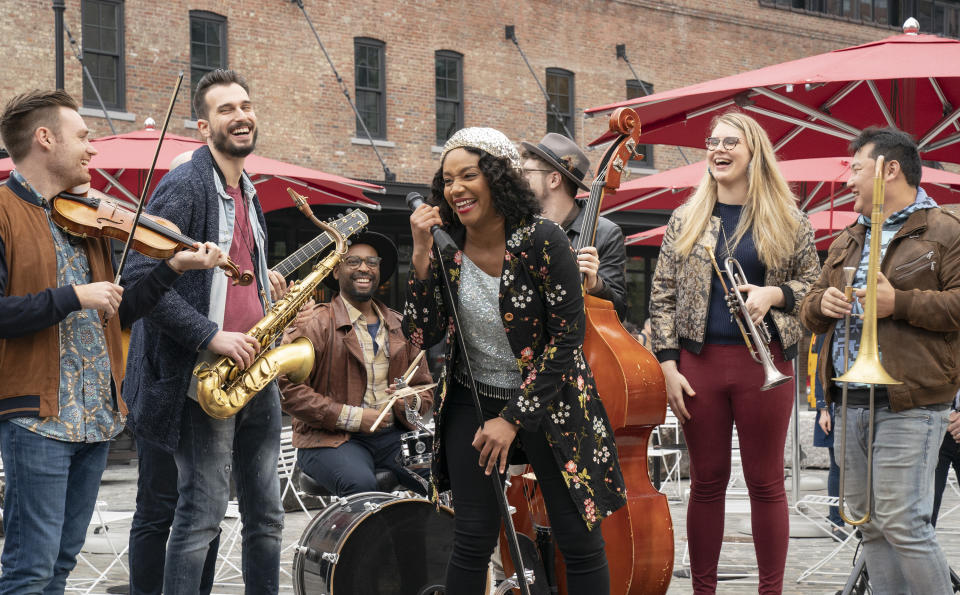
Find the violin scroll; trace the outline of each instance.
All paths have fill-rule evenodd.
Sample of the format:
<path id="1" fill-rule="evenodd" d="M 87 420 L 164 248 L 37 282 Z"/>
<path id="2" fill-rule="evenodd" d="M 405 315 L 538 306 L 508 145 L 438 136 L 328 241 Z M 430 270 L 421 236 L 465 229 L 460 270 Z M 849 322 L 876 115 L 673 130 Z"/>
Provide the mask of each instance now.
<path id="1" fill-rule="evenodd" d="M 253 282 L 254 276 L 252 272 L 248 270 L 241 272 L 235 263 L 228 258 L 227 263 L 225 264 L 219 265 L 224 271 L 225 276 L 232 280 L 231 281 L 232 285 L 247 286 Z"/>

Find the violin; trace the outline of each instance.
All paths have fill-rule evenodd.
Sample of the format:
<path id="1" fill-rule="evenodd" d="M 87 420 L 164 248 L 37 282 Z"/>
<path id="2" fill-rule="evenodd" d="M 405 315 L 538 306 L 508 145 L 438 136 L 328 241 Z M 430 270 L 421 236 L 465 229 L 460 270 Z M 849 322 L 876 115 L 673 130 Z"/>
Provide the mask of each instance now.
<path id="1" fill-rule="evenodd" d="M 63 192 L 52 199 L 51 219 L 62 229 L 68 233 L 83 237 L 110 238 L 125 242 L 129 239 L 136 212 L 101 193 L 102 197 L 92 195 L 95 191 L 90 190 L 86 195 Z M 137 228 L 133 235 L 132 249 L 152 258 L 167 259 L 182 250 L 195 250 L 196 241 L 181 234 L 179 228 L 168 220 L 142 212 Z M 237 265 L 228 258 L 226 264 L 219 265 L 234 285 L 247 286 L 254 280 L 252 271 L 240 271 Z"/>
<path id="2" fill-rule="evenodd" d="M 627 504 L 602 521 L 600 528 L 606 544 L 612 594 L 664 595 L 670 583 L 674 559 L 674 535 L 667 497 L 653 487 L 648 474 L 647 451 L 650 434 L 665 418 L 667 401 L 664 377 L 657 359 L 624 329 L 611 302 L 585 294 L 586 323 L 583 350 L 613 430 L 627 490 Z M 539 558 L 532 565 L 539 571 L 541 561 L 549 592 L 566 594 L 565 565 L 552 540 L 552 532 L 536 477 L 528 465 L 525 474 L 513 479 L 507 491 L 508 502 L 517 509 L 513 524 L 536 548 Z M 610 117 L 610 130 L 619 135 L 603 158 L 584 210 L 584 223 L 575 250 L 593 245 L 604 191 L 616 191 L 630 158 L 635 155 L 641 128 L 637 113 L 629 108 L 620 108 Z M 505 548 L 501 547 L 505 575 L 513 574 L 513 566 Z"/>

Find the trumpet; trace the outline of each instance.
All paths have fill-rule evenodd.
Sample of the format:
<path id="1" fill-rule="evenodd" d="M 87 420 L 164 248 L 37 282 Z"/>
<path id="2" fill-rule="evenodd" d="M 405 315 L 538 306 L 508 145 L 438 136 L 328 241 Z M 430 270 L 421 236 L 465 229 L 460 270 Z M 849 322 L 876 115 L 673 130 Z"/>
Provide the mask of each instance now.
<path id="1" fill-rule="evenodd" d="M 877 332 L 877 287 L 880 262 L 880 246 L 882 229 L 885 186 L 883 176 L 884 156 L 877 156 L 872 200 L 870 249 L 867 272 L 867 285 L 863 308 L 863 324 L 861 340 L 856 360 L 842 375 L 832 380 L 843 383 L 841 397 L 841 440 L 839 458 L 839 482 L 838 507 L 841 518 L 847 523 L 853 526 L 865 524 L 871 518 L 873 484 L 872 479 L 872 462 L 874 431 L 874 398 L 876 385 L 893 385 L 902 383 L 888 374 L 880 362 Z M 867 496 L 866 511 L 860 519 L 849 519 L 844 512 L 846 432 L 848 386 L 850 382 L 869 384 L 869 397 L 866 492 Z M 855 267 L 844 267 L 846 286 L 844 292 L 847 300 L 852 302 L 852 283 Z M 843 364 L 846 369 L 849 350 L 850 314 L 844 316 L 845 334 Z"/>
<path id="2" fill-rule="evenodd" d="M 729 309 L 743 337 L 745 343 L 753 359 L 763 366 L 765 380 L 759 390 L 766 391 L 788 381 L 793 377 L 782 374 L 775 366 L 769 350 L 770 334 L 765 322 L 760 321 L 759 326 L 754 324 L 748 311 L 745 303 L 737 287 L 746 284 L 745 274 L 737 260 L 731 256 L 725 259 L 725 274 L 732 287 L 728 288 L 714 255 L 713 248 L 708 246 L 707 250 L 714 268 L 720 280 Z"/>

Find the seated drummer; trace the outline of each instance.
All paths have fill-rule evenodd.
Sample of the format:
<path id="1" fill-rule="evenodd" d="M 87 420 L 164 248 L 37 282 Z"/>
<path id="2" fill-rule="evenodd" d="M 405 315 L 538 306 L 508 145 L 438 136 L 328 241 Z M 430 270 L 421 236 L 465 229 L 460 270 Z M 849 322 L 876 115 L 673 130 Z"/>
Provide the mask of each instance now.
<path id="1" fill-rule="evenodd" d="M 405 488 L 424 494 L 426 489 L 398 461 L 401 448 L 401 434 L 416 428 L 406 420 L 404 399 L 397 399 L 375 430 L 371 428 L 390 398 L 387 387 L 402 376 L 419 352 L 408 343 L 402 332 L 400 315 L 374 297 L 381 280 L 392 277 L 398 258 L 397 249 L 388 237 L 368 231 L 353 238 L 347 253 L 323 283 L 338 293 L 327 303 L 310 306 L 298 316 L 298 323 L 286 332 L 283 342 L 287 343 L 301 336 L 310 338 L 316 351 L 314 367 L 305 383 L 293 383 L 283 376 L 280 380 L 283 410 L 293 417 L 293 446 L 298 448 L 298 461 L 302 471 L 332 494 L 342 497 L 361 492 L 378 491 L 375 469 L 390 469 Z M 409 382 L 410 386 L 431 383 L 431 376 L 425 361 L 421 364 Z M 432 390 L 419 393 L 418 410 L 422 416 L 432 408 Z M 410 397 L 411 406 L 417 407 L 417 399 Z"/>

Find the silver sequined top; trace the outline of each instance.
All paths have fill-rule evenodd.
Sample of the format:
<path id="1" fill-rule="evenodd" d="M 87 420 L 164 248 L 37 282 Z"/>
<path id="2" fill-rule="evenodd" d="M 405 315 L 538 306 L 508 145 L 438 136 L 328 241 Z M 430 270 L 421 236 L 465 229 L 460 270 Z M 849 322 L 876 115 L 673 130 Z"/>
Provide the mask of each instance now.
<path id="1" fill-rule="evenodd" d="M 486 274 L 463 253 L 459 294 L 460 307 L 459 312 L 461 325 L 471 366 L 476 380 L 482 383 L 503 388 L 519 388 L 523 381 L 502 323 L 500 319 L 499 302 L 500 277 Z"/>

